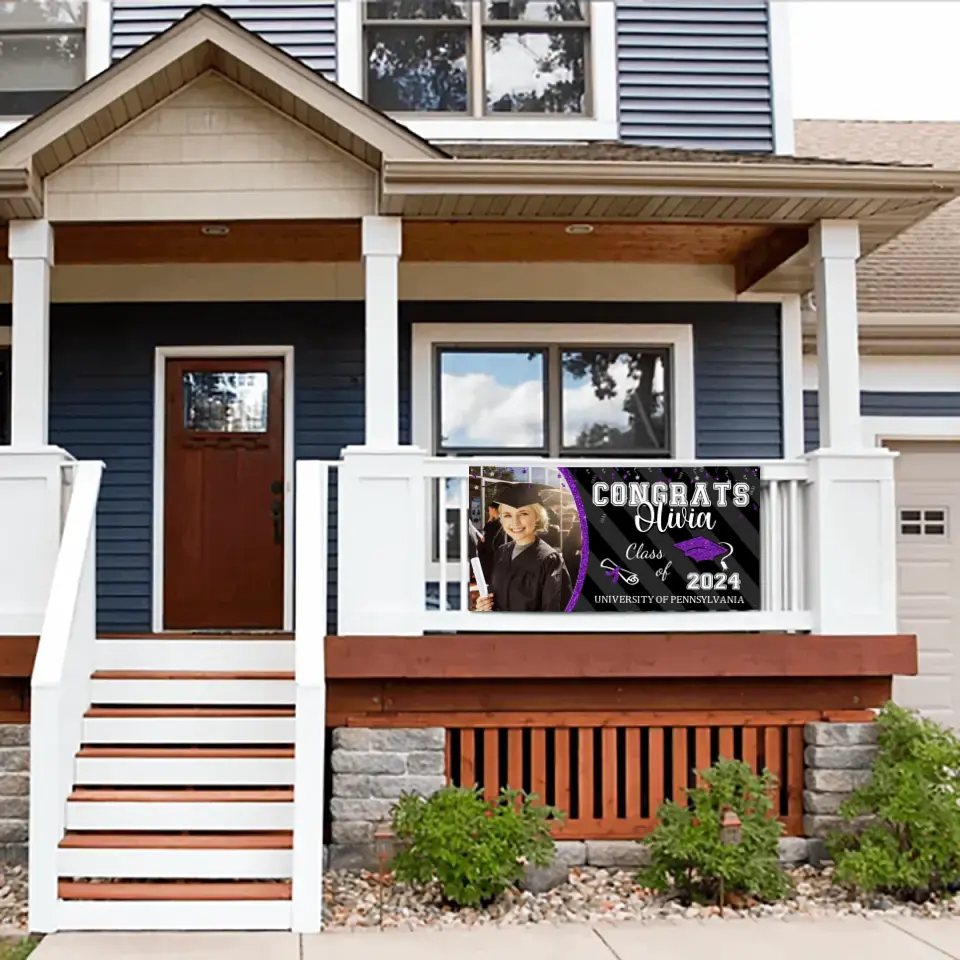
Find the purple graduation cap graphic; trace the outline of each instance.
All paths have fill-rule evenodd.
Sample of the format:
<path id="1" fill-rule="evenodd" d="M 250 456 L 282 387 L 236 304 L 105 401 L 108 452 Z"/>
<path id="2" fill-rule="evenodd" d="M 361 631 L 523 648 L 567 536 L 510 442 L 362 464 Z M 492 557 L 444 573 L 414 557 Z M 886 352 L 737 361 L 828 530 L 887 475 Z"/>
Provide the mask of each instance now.
<path id="1" fill-rule="evenodd" d="M 702 536 L 673 544 L 676 548 L 680 549 L 686 556 L 698 562 L 708 560 L 716 559 L 721 557 L 725 558 L 733 554 L 733 548 L 727 542 L 719 543 Z M 727 565 L 721 558 L 720 563 L 722 569 L 727 570 Z"/>

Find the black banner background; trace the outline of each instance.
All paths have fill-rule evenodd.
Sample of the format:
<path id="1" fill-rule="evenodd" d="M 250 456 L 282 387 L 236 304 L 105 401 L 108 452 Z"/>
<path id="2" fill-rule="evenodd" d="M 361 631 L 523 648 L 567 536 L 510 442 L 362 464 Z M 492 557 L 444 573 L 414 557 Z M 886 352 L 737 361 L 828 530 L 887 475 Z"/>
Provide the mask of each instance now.
<path id="1" fill-rule="evenodd" d="M 675 467 L 627 468 L 611 467 L 574 467 L 561 471 L 579 503 L 581 524 L 588 562 L 570 573 L 575 589 L 567 611 L 743 611 L 760 609 L 760 472 L 758 467 Z M 688 499 L 693 497 L 695 482 L 704 482 L 712 506 L 685 508 L 664 506 L 663 515 L 681 519 L 684 513 L 712 517 L 712 528 L 682 526 L 662 531 L 654 527 L 643 533 L 636 526 L 637 506 L 594 506 L 591 491 L 594 481 L 653 482 L 684 483 Z M 696 561 L 675 544 L 699 537 L 730 546 L 733 553 Z M 734 506 L 731 487 L 724 507 L 718 505 L 714 482 L 748 483 L 751 500 L 743 507 Z M 688 574 L 712 574 L 711 589 L 688 589 Z M 739 576 L 739 590 L 731 588 L 734 573 Z M 637 583 L 628 583 L 624 576 L 638 577 Z M 618 565 L 622 573 L 613 574 Z"/>

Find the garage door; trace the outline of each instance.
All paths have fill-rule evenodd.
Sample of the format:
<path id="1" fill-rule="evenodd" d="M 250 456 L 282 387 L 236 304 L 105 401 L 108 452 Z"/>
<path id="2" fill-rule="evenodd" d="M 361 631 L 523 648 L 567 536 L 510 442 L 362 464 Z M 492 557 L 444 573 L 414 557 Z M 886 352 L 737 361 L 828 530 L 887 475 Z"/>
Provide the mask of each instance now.
<path id="1" fill-rule="evenodd" d="M 888 447 L 900 452 L 896 465 L 898 540 L 898 607 L 900 631 L 918 635 L 918 676 L 895 678 L 893 699 L 905 706 L 915 707 L 936 721 L 960 727 L 960 537 L 955 526 L 960 522 L 960 442 L 885 442 Z"/>

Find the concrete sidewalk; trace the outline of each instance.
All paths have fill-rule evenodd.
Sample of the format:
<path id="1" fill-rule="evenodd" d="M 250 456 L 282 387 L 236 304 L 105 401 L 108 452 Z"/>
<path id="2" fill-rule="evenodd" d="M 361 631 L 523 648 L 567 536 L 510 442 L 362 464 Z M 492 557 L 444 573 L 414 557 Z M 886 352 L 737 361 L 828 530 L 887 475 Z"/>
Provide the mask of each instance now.
<path id="1" fill-rule="evenodd" d="M 715 960 L 847 960 L 854 956 L 877 960 L 960 960 L 960 920 L 924 920 L 895 917 L 888 919 L 836 919 L 664 921 L 644 924 L 629 921 L 591 926 L 574 924 L 456 930 L 332 932 L 313 937 L 269 933 L 99 934 L 59 934 L 46 938 L 32 956 L 38 960 L 381 960 L 491 960 L 674 960 L 682 956 L 703 956 Z"/>

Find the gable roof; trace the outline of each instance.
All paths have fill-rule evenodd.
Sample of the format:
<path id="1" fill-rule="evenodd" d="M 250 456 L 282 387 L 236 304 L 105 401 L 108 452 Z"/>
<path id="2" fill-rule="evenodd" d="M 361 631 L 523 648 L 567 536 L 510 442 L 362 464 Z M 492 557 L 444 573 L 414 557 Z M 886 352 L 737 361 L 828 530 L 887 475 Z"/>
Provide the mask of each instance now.
<path id="1" fill-rule="evenodd" d="M 187 16 L 72 92 L 68 96 L 0 138 L 0 216 L 38 216 L 40 211 L 40 181 L 127 125 L 207 71 L 216 71 L 254 96 L 347 151 L 367 166 L 380 170 L 385 159 L 434 159 L 448 156 L 444 152 L 247 29 L 215 7 L 206 4 L 190 12 Z"/>
<path id="2" fill-rule="evenodd" d="M 858 266 L 858 294 L 861 312 L 892 313 L 960 313 L 960 200 L 954 199 L 861 260 Z M 796 151 L 856 161 L 927 164 L 943 170 L 960 170 L 960 122 L 800 120 L 795 123 Z"/>

